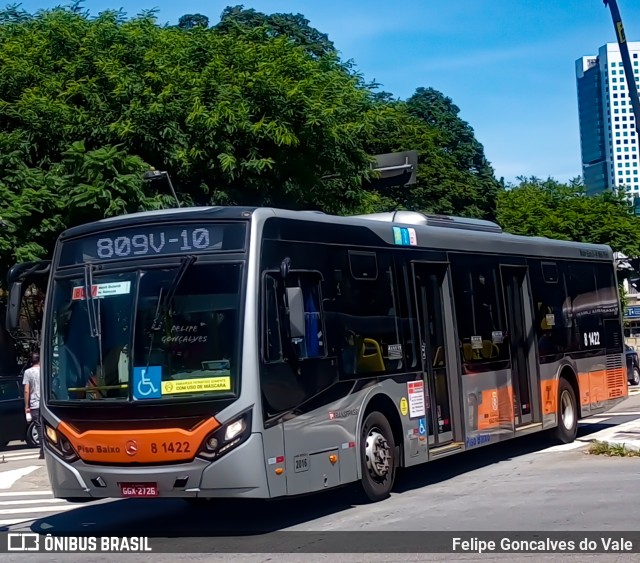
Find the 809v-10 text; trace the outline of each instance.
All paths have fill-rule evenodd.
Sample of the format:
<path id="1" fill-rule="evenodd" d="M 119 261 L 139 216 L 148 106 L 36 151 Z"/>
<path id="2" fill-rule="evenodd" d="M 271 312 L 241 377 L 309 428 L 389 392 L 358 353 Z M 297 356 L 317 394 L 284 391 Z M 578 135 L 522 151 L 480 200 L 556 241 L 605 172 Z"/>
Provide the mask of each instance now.
<path id="1" fill-rule="evenodd" d="M 114 256 L 125 257 L 132 255 L 142 256 L 151 253 L 159 254 L 170 250 L 164 248 L 168 244 L 172 245 L 178 243 L 182 244 L 175 250 L 186 251 L 194 249 L 201 250 L 206 250 L 210 244 L 209 230 L 202 228 L 197 228 L 190 232 L 186 229 L 182 230 L 179 237 L 167 239 L 164 232 L 158 235 L 150 234 L 138 234 L 131 237 L 121 236 L 114 238 L 98 238 L 96 245 L 98 258 L 110 258 Z"/>

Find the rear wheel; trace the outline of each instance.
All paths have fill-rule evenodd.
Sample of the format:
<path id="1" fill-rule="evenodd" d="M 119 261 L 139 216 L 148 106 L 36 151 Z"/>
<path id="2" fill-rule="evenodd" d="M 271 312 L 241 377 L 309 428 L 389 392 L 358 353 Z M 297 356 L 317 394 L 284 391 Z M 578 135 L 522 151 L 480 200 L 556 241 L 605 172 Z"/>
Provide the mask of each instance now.
<path id="1" fill-rule="evenodd" d="M 554 437 L 556 441 L 564 444 L 573 442 L 577 436 L 578 416 L 577 402 L 574 390 L 566 379 L 560 378 L 558 388 L 558 424 L 554 431 Z"/>
<path id="2" fill-rule="evenodd" d="M 640 369 L 639 371 L 637 367 L 634 367 L 633 370 L 633 374 L 632 383 L 633 385 L 637 385 L 640 384 Z"/>
<path id="3" fill-rule="evenodd" d="M 361 486 L 368 500 L 375 502 L 385 499 L 389 496 L 394 484 L 397 463 L 396 456 L 396 449 L 393 434 L 389 423 L 385 416 L 376 410 L 368 415 L 363 424 L 360 436 L 360 454 L 362 474 Z"/>

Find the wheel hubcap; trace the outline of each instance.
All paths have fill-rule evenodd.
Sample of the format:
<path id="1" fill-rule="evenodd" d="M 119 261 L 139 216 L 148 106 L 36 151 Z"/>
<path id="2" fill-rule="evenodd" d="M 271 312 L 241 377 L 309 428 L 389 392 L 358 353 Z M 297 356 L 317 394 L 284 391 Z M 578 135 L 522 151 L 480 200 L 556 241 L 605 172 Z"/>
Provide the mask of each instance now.
<path id="1" fill-rule="evenodd" d="M 574 426 L 575 415 L 573 405 L 570 396 L 569 392 L 565 390 L 562 394 L 561 398 L 562 420 L 564 425 L 566 429 L 570 429 Z"/>
<path id="2" fill-rule="evenodd" d="M 384 477 L 389 472 L 391 463 L 391 452 L 388 442 L 382 434 L 373 428 L 366 439 L 366 450 L 365 450 L 367 465 L 369 472 L 378 477 Z"/>

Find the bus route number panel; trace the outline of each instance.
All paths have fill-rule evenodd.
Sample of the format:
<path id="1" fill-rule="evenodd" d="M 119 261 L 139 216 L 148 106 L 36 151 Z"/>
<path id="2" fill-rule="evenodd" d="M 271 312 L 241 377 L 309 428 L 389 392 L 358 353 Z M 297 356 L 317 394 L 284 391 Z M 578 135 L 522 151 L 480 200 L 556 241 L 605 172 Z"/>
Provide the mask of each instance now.
<path id="1" fill-rule="evenodd" d="M 223 251 L 244 251 L 246 225 L 241 223 L 230 223 L 228 224 L 190 225 L 171 225 L 139 227 L 113 232 L 105 232 L 92 236 L 67 241 L 63 244 L 60 260 L 60 265 L 70 265 L 88 260 L 104 261 L 138 257 L 149 257 L 174 254 L 218 252 Z"/>

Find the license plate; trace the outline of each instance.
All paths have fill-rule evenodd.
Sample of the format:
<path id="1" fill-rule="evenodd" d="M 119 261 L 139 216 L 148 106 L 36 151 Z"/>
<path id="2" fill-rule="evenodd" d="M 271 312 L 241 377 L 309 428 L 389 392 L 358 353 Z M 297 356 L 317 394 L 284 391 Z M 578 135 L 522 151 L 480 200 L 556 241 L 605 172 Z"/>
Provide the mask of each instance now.
<path id="1" fill-rule="evenodd" d="M 120 489 L 123 497 L 155 497 L 159 495 L 158 488 L 156 483 L 120 483 Z"/>

